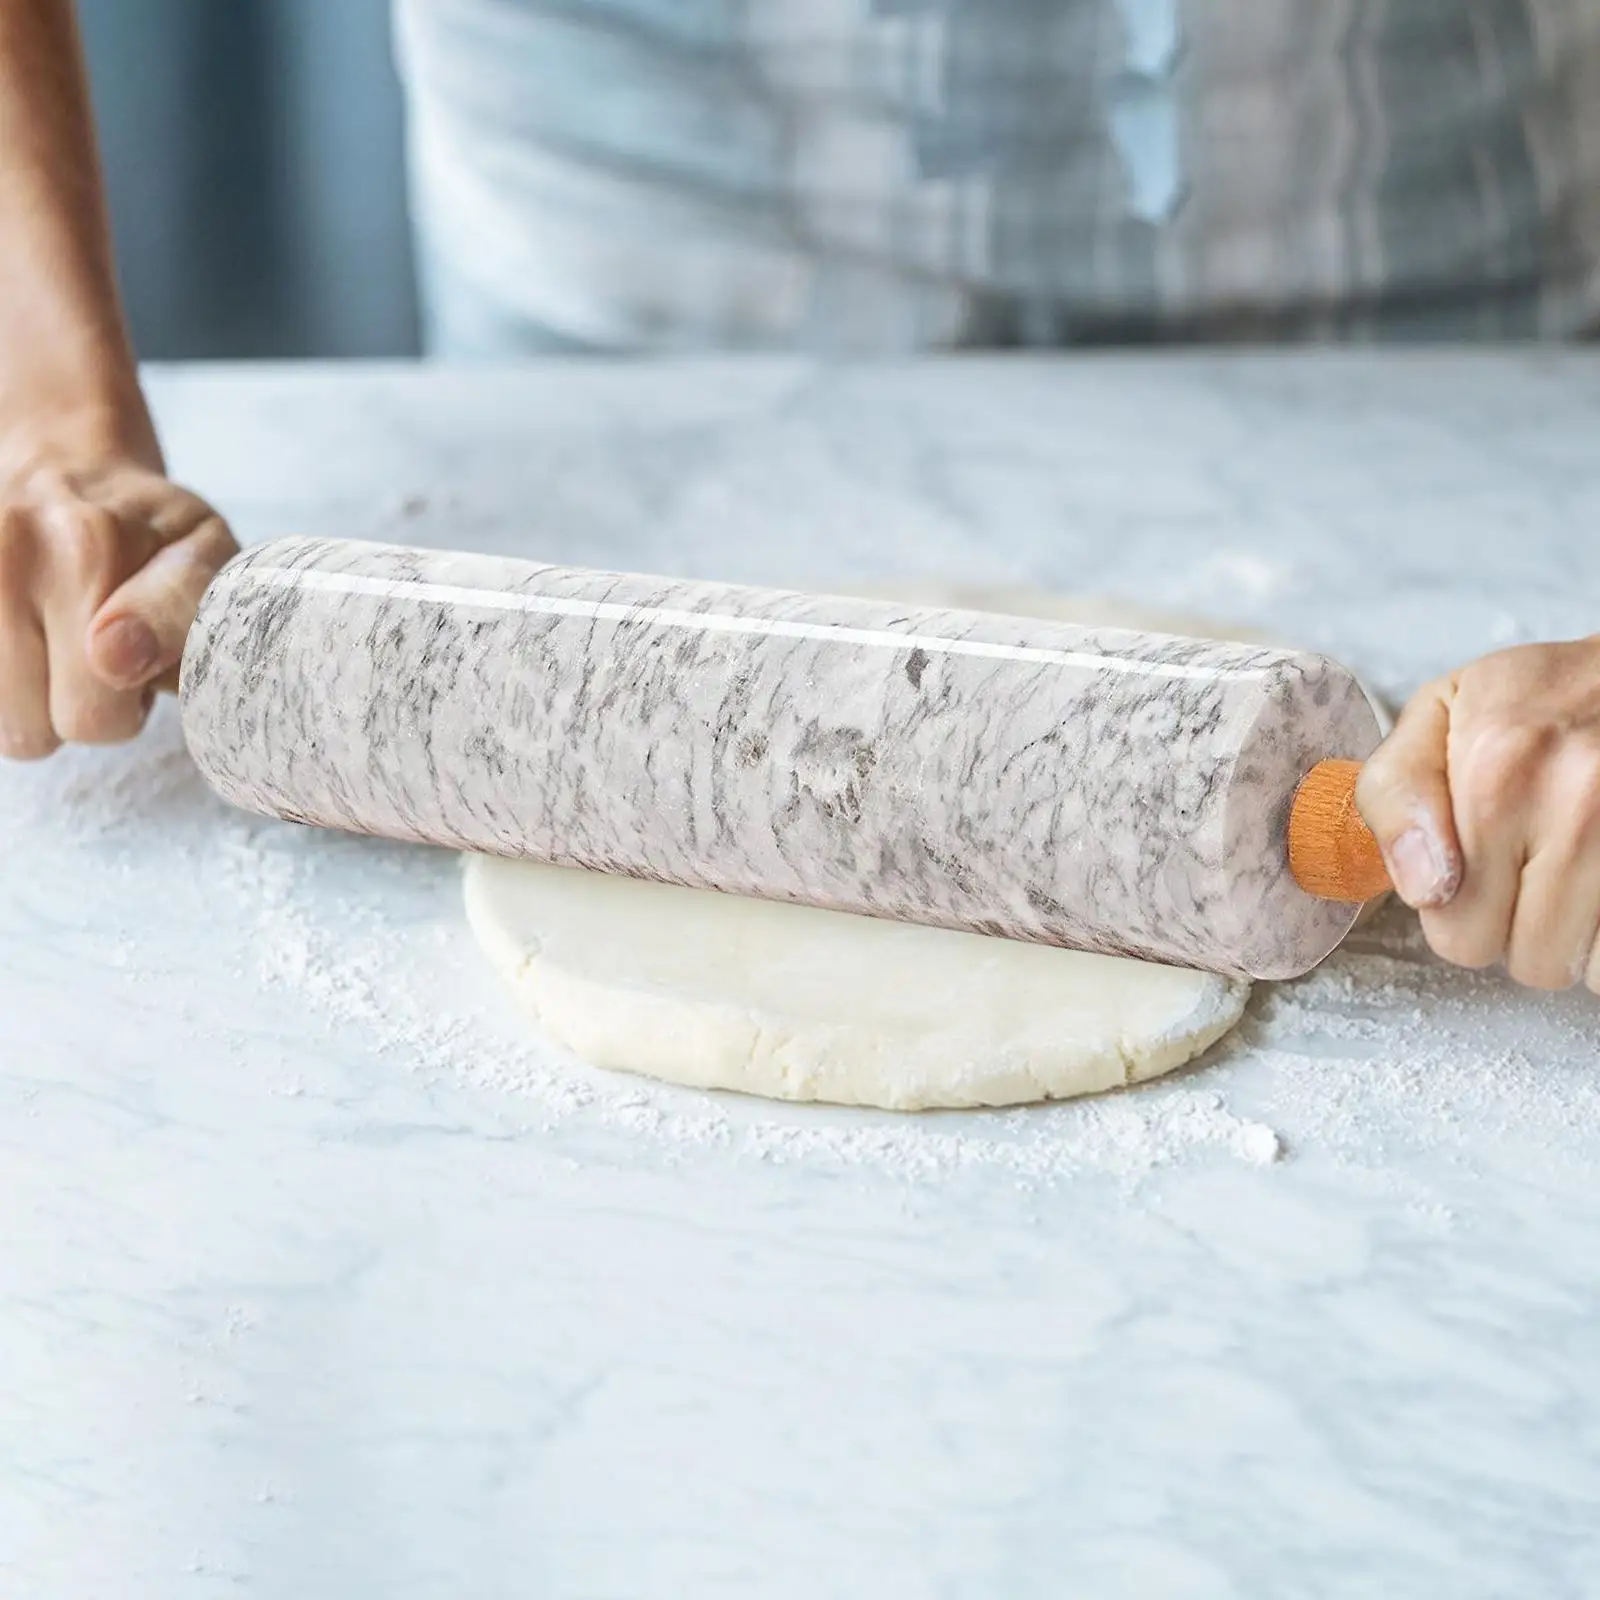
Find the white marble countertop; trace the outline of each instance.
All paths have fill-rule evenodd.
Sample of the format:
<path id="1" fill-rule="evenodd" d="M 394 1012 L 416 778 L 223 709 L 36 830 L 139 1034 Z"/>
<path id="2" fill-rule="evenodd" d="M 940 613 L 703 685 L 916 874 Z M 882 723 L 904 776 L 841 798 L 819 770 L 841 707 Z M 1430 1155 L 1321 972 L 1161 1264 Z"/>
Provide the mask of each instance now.
<path id="1" fill-rule="evenodd" d="M 469 943 L 450 857 L 256 822 L 212 801 L 186 766 L 170 705 L 138 746 L 0 771 L 0 1592 L 51 1597 L 681 1595 L 1463 1596 L 1596 1594 L 1600 1564 L 1600 1000 L 1533 997 L 1432 963 L 1405 915 L 1389 914 L 1301 983 L 1259 988 L 1244 1026 L 1190 1073 L 1097 1103 L 918 1119 L 717 1099 L 585 1071 L 534 1040 Z M 1418 353 L 991 361 L 834 371 L 799 363 L 554 366 L 535 372 L 203 368 L 151 375 L 176 470 L 228 509 L 247 540 L 291 530 L 522 552 L 599 565 L 795 584 L 927 575 L 1093 589 L 1263 625 L 1342 657 L 1392 694 L 1490 647 L 1600 622 L 1600 357 Z M 1285 1158 L 1260 1166 L 1258 1124 L 1280 1135 Z"/>

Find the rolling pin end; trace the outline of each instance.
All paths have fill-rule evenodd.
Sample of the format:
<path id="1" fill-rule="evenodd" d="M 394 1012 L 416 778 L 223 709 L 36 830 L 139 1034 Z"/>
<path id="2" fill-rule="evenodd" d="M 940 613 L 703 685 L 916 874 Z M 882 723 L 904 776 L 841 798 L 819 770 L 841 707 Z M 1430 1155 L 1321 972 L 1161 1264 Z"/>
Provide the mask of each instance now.
<path id="1" fill-rule="evenodd" d="M 1303 777 L 1291 805 L 1287 834 L 1290 872 L 1303 891 L 1320 899 L 1350 903 L 1362 903 L 1392 888 L 1378 843 L 1356 808 L 1355 792 L 1362 765 L 1359 761 L 1331 759 L 1319 762 Z"/>

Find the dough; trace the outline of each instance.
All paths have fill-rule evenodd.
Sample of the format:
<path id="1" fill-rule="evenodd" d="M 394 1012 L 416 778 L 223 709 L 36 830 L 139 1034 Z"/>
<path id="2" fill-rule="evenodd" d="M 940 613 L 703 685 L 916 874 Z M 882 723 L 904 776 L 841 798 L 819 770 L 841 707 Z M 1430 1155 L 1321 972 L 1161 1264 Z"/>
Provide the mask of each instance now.
<path id="1" fill-rule="evenodd" d="M 1087 1094 L 1156 1077 L 1190 1060 L 1231 1029 L 1243 1011 L 1250 985 L 1213 974 L 532 863 L 472 857 L 464 874 L 467 915 L 480 945 L 540 1027 L 586 1062 L 699 1087 L 729 1089 L 776 1098 L 907 1109 L 1004 1105 Z M 912 582 L 879 588 L 897 599 L 1210 637 L 1261 638 L 1194 619 L 1093 600 Z"/>
<path id="2" fill-rule="evenodd" d="M 777 1098 L 909 1109 L 1011 1104 L 1090 1093 L 1159 1075 L 1191 1059 L 1238 1021 L 1248 984 L 1183 969 L 538 864 L 472 856 L 467 862 L 465 892 L 469 920 L 483 949 L 545 1031 L 592 1065 L 634 1071 L 697 1087 L 731 1089 Z"/>

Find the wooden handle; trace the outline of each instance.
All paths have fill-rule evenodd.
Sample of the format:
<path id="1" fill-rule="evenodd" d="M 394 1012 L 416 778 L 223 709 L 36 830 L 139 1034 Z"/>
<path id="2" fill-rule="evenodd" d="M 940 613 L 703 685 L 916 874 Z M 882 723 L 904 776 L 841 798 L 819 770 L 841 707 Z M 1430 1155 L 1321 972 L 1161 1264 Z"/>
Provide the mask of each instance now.
<path id="1" fill-rule="evenodd" d="M 1322 899 L 1353 903 L 1366 901 L 1393 887 L 1376 840 L 1356 809 L 1355 791 L 1362 765 L 1357 761 L 1328 759 L 1318 763 L 1305 775 L 1293 799 L 1288 824 L 1288 856 L 1292 876 L 1305 892 Z"/>

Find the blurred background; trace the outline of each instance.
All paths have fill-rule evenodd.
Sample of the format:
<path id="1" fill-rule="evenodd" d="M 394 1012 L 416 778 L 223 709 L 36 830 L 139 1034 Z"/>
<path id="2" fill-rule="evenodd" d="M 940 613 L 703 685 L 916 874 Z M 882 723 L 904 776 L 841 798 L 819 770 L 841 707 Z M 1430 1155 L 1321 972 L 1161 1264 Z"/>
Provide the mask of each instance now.
<path id="1" fill-rule="evenodd" d="M 417 350 L 417 316 L 405 198 L 402 105 L 391 54 L 387 0 L 80 0 L 123 281 L 139 352 L 145 359 L 405 355 Z"/>

